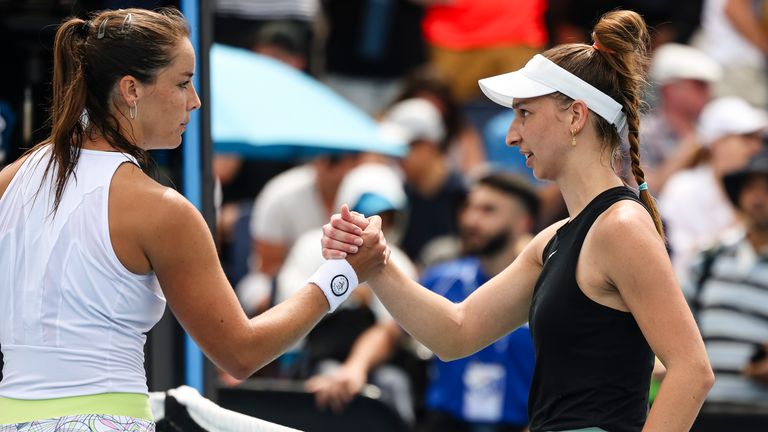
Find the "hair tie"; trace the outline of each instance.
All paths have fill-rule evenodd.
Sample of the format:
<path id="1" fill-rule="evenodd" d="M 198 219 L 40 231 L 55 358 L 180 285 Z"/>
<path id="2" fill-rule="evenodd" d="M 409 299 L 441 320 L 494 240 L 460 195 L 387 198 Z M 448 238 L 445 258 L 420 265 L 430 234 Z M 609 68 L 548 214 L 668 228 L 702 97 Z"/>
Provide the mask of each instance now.
<path id="1" fill-rule="evenodd" d="M 638 188 L 640 192 L 641 191 L 647 191 L 648 189 L 647 181 L 646 183 L 644 180 L 644 182 L 640 184 Z"/>
<path id="2" fill-rule="evenodd" d="M 613 50 L 607 48 L 599 44 L 598 40 L 597 39 L 593 33 L 593 41 L 592 48 L 596 50 L 596 51 L 600 51 L 604 53 L 613 53 Z"/>

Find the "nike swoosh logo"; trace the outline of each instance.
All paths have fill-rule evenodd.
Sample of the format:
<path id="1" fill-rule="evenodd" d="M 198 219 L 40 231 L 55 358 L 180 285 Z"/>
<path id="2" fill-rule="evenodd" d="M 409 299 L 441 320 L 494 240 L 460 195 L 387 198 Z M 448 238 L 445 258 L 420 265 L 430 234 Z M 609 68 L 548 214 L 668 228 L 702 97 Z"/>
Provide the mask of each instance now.
<path id="1" fill-rule="evenodd" d="M 547 260 L 548 260 L 558 251 L 556 250 L 552 252 L 548 255 Z"/>

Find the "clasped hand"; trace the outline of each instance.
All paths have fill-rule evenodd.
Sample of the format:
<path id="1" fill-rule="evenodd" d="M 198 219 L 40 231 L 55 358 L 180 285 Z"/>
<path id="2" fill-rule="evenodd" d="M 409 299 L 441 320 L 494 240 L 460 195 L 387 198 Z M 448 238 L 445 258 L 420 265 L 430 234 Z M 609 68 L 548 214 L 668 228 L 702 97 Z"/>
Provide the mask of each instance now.
<path id="1" fill-rule="evenodd" d="M 388 262 L 390 251 L 381 229 L 381 219 L 378 215 L 366 218 L 361 214 L 350 211 L 346 204 L 341 207 L 340 213 L 334 214 L 329 223 L 323 226 L 323 236 L 321 240 L 322 254 L 325 259 L 346 259 L 356 272 L 361 283 L 377 272 Z"/>

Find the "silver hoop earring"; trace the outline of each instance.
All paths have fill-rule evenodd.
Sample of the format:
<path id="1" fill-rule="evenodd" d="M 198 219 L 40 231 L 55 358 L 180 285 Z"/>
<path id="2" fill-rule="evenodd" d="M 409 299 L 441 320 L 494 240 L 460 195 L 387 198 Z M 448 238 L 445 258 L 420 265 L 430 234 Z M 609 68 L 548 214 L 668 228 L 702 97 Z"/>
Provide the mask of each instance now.
<path id="1" fill-rule="evenodd" d="M 137 115 L 138 111 L 137 102 L 135 99 L 134 104 L 134 106 L 133 107 L 129 107 L 129 115 L 130 119 L 135 119 Z"/>

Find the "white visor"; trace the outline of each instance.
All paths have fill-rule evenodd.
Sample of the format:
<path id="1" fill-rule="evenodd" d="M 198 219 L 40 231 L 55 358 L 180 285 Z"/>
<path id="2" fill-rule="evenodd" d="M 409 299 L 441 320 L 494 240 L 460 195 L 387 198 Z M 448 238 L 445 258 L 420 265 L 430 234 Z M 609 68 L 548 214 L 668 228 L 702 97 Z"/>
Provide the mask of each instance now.
<path id="1" fill-rule="evenodd" d="M 479 80 L 480 87 L 485 95 L 498 104 L 511 108 L 515 98 L 531 98 L 559 92 L 575 100 L 581 100 L 586 103 L 589 109 L 615 126 L 620 133 L 626 125 L 626 116 L 622 111 L 622 105 L 612 98 L 578 77 L 564 69 L 542 55 L 537 54 L 520 70 Z"/>

